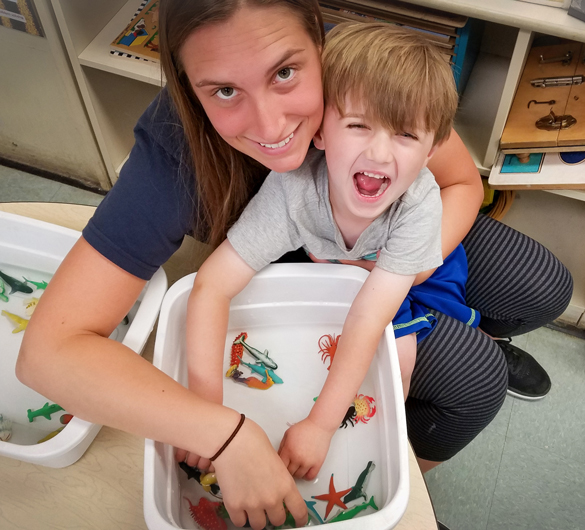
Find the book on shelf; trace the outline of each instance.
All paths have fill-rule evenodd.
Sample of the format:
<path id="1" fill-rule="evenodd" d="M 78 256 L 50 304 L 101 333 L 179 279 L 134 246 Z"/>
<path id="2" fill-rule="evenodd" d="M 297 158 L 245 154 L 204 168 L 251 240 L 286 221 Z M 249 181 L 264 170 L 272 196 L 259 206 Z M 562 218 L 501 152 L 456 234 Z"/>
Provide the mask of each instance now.
<path id="1" fill-rule="evenodd" d="M 159 0 L 151 0 L 142 3 L 141 7 L 130 22 L 116 38 L 111 44 L 112 49 L 118 51 L 137 57 L 157 62 L 160 61 L 159 44 L 158 21 Z"/>

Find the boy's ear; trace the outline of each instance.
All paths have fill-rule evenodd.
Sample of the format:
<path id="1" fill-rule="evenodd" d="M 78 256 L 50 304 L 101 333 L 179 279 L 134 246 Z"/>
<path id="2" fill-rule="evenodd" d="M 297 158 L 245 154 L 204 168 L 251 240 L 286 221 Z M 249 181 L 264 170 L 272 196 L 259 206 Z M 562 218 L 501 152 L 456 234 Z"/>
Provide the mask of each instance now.
<path id="1" fill-rule="evenodd" d="M 320 127 L 315 134 L 313 138 L 313 143 L 316 148 L 322 150 L 324 150 L 324 141 L 322 135 L 322 131 L 321 127 Z"/>
<path id="2" fill-rule="evenodd" d="M 427 156 L 426 161 L 424 167 L 426 167 L 428 163 L 431 159 L 437 150 L 440 146 L 442 142 L 434 145 L 429 152 Z"/>

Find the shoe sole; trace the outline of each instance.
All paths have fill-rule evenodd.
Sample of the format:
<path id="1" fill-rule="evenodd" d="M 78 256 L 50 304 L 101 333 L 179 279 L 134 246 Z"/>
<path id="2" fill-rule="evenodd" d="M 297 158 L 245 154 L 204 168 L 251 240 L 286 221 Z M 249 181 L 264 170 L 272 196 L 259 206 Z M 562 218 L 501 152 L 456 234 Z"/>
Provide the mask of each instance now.
<path id="1" fill-rule="evenodd" d="M 516 398 L 528 401 L 537 401 L 543 399 L 548 393 L 542 395 L 536 396 L 530 396 L 519 393 L 516 391 L 509 388 L 507 390 L 507 394 L 515 398 Z"/>

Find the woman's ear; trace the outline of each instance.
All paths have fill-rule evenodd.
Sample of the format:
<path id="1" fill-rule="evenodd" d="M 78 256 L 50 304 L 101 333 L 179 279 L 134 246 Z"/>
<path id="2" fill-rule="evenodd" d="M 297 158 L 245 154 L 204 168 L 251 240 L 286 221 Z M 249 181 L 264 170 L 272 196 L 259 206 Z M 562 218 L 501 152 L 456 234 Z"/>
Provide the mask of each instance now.
<path id="1" fill-rule="evenodd" d="M 322 135 L 322 131 L 321 127 L 320 127 L 315 134 L 313 138 L 313 142 L 314 146 L 318 149 L 323 150 L 325 149 L 324 144 L 323 136 Z"/>

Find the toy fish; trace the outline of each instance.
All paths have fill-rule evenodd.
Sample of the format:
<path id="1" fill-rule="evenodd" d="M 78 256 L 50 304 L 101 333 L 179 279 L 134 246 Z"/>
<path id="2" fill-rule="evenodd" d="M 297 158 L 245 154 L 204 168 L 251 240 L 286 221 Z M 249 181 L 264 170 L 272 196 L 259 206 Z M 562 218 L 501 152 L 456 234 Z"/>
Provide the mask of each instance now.
<path id="1" fill-rule="evenodd" d="M 218 510 L 220 506 L 220 502 L 213 502 L 204 497 L 202 497 L 197 505 L 193 505 L 187 497 L 183 497 L 189 504 L 189 509 L 192 517 L 196 523 L 206 530 L 227 530 L 227 525 L 225 521 L 219 517 Z"/>
<path id="2" fill-rule="evenodd" d="M 279 367 L 269 356 L 268 349 L 262 352 L 250 346 L 244 341 L 244 337 L 240 335 L 233 343 L 234 345 L 241 344 L 245 348 L 248 353 L 258 361 L 264 364 L 268 368 L 275 370 Z"/>
<path id="3" fill-rule="evenodd" d="M 345 511 L 341 511 L 331 519 L 326 522 L 330 523 L 348 520 L 353 518 L 359 513 L 365 510 L 369 507 L 371 507 L 377 511 L 379 508 L 376 506 L 373 495 L 369 501 L 356 506 L 350 509 Z"/>
<path id="4" fill-rule="evenodd" d="M 5 316 L 11 320 L 16 326 L 12 333 L 14 334 L 25 330 L 29 322 L 29 320 L 20 317 L 4 310 L 0 313 Z"/>
<path id="5" fill-rule="evenodd" d="M 5 301 L 3 302 L 8 302 L 9 300 L 8 296 L 5 293 L 5 285 L 2 279 L 0 279 L 0 300 Z"/>
<path id="6" fill-rule="evenodd" d="M 11 438 L 12 432 L 12 421 L 0 414 L 0 441 L 7 441 Z"/>
<path id="7" fill-rule="evenodd" d="M 309 501 L 305 500 L 305 503 L 308 509 L 309 517 L 315 519 L 318 524 L 324 524 L 323 520 L 315 508 L 316 501 Z"/>
<path id="8" fill-rule="evenodd" d="M 36 289 L 40 289 L 45 290 L 48 285 L 48 283 L 47 282 L 43 280 L 42 282 L 36 282 L 23 277 L 27 283 L 33 284 L 36 288 Z"/>
<path id="9" fill-rule="evenodd" d="M 39 444 L 47 441 L 53 438 L 59 434 L 64 428 L 65 427 L 61 427 L 54 431 L 53 431 L 43 438 L 38 441 L 37 444 Z"/>
<path id="10" fill-rule="evenodd" d="M 367 496 L 365 490 L 368 481 L 371 473 L 375 468 L 373 461 L 368 461 L 366 468 L 362 471 L 350 493 L 349 493 L 344 497 L 343 502 L 347 504 L 348 503 L 361 497 L 367 500 Z"/>
<path id="11" fill-rule="evenodd" d="M 51 415 L 59 411 L 64 410 L 63 408 L 56 404 L 50 404 L 47 402 L 42 408 L 35 410 L 27 409 L 27 415 L 30 423 L 36 417 L 41 416 L 49 420 L 51 419 Z"/>
<path id="12" fill-rule="evenodd" d="M 283 380 L 272 370 L 267 369 L 262 365 L 254 365 L 241 360 L 241 364 L 246 366 L 254 372 L 264 376 L 262 382 L 265 383 L 266 381 L 266 374 L 271 377 L 275 384 L 282 384 Z"/>
<path id="13" fill-rule="evenodd" d="M 37 305 L 39 301 L 39 298 L 34 297 L 29 299 L 22 301 L 25 306 L 25 311 L 28 316 L 32 316 Z"/>
<path id="14" fill-rule="evenodd" d="M 0 271 L 0 276 L 11 288 L 11 292 L 8 294 L 12 294 L 15 292 L 21 292 L 27 294 L 33 293 L 33 289 L 24 283 L 12 277 L 5 274 Z"/>

